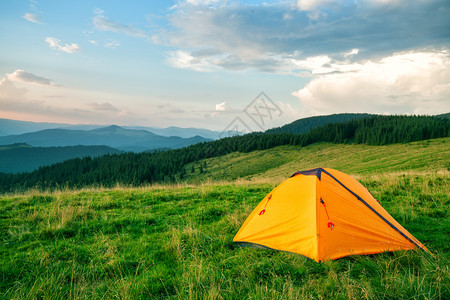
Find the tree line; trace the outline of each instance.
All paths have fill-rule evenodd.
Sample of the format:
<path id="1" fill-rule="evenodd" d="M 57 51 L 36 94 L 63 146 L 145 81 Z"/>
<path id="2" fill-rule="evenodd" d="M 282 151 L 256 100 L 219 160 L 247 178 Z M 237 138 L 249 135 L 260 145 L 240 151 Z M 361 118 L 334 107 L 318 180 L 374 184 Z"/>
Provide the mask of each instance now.
<path id="1" fill-rule="evenodd" d="M 210 142 L 205 142 L 174 150 L 158 151 L 150 153 L 136 153 L 110 154 L 95 158 L 88 157 L 72 159 L 46 167 L 42 167 L 35 171 L 29 173 L 13 174 L 0 174 L 0 192 L 10 192 L 24 190 L 29 188 L 50 189 L 67 187 L 72 188 L 78 188 L 88 186 L 102 186 L 109 187 L 119 184 L 137 185 L 160 182 L 175 182 L 183 179 L 184 175 L 190 170 L 185 170 L 186 165 L 203 159 L 225 155 L 234 152 L 247 152 L 267 149 L 282 145 L 293 145 L 302 147 L 319 142 L 364 144 L 373 145 L 384 145 L 396 143 L 403 143 L 449 136 L 449 119 L 424 116 L 373 116 L 365 118 L 352 120 L 342 123 L 332 123 L 317 127 L 304 134 L 280 133 L 251 133 L 246 135 L 230 137 Z"/>
<path id="2" fill-rule="evenodd" d="M 304 118 L 297 120 L 293 122 L 280 127 L 276 127 L 265 131 L 267 133 L 284 133 L 301 134 L 306 133 L 315 128 L 323 126 L 330 123 L 340 123 L 349 121 L 368 117 L 372 115 L 365 113 L 343 113 L 339 114 L 335 114 L 322 116 L 316 116 Z"/>

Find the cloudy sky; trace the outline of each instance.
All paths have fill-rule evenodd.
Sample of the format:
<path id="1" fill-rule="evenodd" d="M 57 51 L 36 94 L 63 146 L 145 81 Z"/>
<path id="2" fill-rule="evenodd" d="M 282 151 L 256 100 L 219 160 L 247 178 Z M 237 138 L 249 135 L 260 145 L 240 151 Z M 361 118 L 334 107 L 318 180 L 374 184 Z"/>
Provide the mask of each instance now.
<path id="1" fill-rule="evenodd" d="M 349 1 L 314 0 L 224 1 L 216 0 L 130 1 L 108 0 L 76 1 L 2 0 L 0 6 L 0 118 L 34 121 L 99 124 L 198 127 L 221 130 L 238 117 L 249 124 L 244 111 L 262 91 L 281 112 L 263 125 L 269 127 L 286 123 L 302 117 L 344 112 L 356 112 L 406 114 L 438 114 L 450 111 L 450 1 L 383 0 Z"/>

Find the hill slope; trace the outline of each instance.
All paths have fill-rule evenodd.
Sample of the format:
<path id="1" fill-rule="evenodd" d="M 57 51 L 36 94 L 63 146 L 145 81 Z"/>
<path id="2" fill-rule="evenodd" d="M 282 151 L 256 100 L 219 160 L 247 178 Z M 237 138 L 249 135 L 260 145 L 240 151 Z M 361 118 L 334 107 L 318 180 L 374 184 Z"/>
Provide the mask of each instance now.
<path id="1" fill-rule="evenodd" d="M 419 171 L 433 170 L 433 172 L 446 171 L 450 170 L 450 138 L 437 139 L 400 144 L 381 146 L 338 144 L 323 143 L 310 145 L 305 147 L 291 146 L 281 146 L 265 150 L 259 150 L 247 153 L 233 153 L 223 156 L 206 159 L 186 165 L 187 173 L 185 179 L 192 182 L 212 181 L 244 179 L 254 181 L 266 180 L 279 182 L 287 178 L 297 171 L 320 167 L 334 168 L 350 174 L 360 174 L 375 173 L 379 174 L 396 172 Z"/>
<path id="2" fill-rule="evenodd" d="M 108 154 L 118 154 L 122 151 L 106 146 L 77 146 L 55 147 L 35 147 L 25 144 L 14 144 L 12 145 L 0 146 L 0 172 L 7 173 L 12 173 L 29 172 L 39 168 L 39 167 L 46 166 L 70 159 L 88 157 L 96 157 Z"/>

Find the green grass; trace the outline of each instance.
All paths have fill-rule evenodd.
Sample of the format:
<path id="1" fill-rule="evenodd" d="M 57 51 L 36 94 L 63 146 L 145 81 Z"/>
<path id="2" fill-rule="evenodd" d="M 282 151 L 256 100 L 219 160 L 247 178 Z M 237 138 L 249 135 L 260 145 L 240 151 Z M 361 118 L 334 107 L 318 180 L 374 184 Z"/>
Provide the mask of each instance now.
<path id="1" fill-rule="evenodd" d="M 378 146 L 343 144 L 331 144 L 325 143 L 315 144 L 302 148 L 295 146 L 282 146 L 260 151 L 255 151 L 248 153 L 234 153 L 220 157 L 207 159 L 196 163 L 190 164 L 186 167 L 187 174 L 186 179 L 190 182 L 195 182 L 223 180 L 235 180 L 240 178 L 259 181 L 263 179 L 280 182 L 297 171 L 318 167 L 330 167 L 351 174 L 378 174 L 411 171 L 421 172 L 425 171 L 433 173 L 442 170 L 450 170 L 450 138 L 437 139 L 401 144 Z M 206 162 L 207 167 L 200 175 L 199 165 Z M 191 174 L 192 164 L 195 168 L 195 172 Z"/>
<path id="2" fill-rule="evenodd" d="M 433 252 L 435 259 L 421 251 L 400 251 L 367 256 L 353 256 L 320 264 L 296 254 L 249 248 L 235 248 L 232 239 L 247 216 L 259 201 L 275 186 L 277 182 L 261 183 L 238 182 L 202 185 L 158 186 L 138 188 L 90 189 L 49 193 L 33 191 L 23 194 L 1 196 L 0 201 L 0 299 L 67 299 L 78 298 L 99 299 L 172 298 L 251 299 L 384 299 L 403 298 L 426 299 L 450 299 L 449 250 L 450 241 L 449 194 L 449 171 L 429 172 L 409 172 L 398 174 L 359 173 L 358 178 L 396 219 Z"/>
<path id="3" fill-rule="evenodd" d="M 302 148 L 286 146 L 248 153 L 236 153 L 195 163 L 195 172 L 191 173 L 192 164 L 187 167 L 187 181 L 179 185 L 153 186 L 139 188 L 119 187 L 111 189 L 68 190 L 55 192 L 29 191 L 25 193 L 0 196 L 0 299 L 82 299 L 196 298 L 227 299 L 297 299 L 301 298 L 324 299 L 383 299 L 402 298 L 425 299 L 450 299 L 450 273 L 448 268 L 450 256 L 449 214 L 450 138 L 434 140 L 385 146 L 317 144 Z M 365 256 L 352 256 L 320 264 L 297 254 L 257 249 L 234 247 L 232 239 L 250 212 L 268 192 L 294 172 L 319 166 L 335 168 L 353 175 L 372 192 L 392 216 L 434 253 L 435 259 L 422 251 L 401 251 Z M 200 174 L 198 165 L 207 163 L 206 169 Z"/>

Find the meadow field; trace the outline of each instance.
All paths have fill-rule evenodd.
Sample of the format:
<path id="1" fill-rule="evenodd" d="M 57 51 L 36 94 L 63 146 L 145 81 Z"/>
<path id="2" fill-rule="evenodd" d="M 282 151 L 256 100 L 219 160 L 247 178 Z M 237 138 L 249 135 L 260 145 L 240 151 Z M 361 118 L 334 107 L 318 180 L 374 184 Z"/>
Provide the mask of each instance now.
<path id="1" fill-rule="evenodd" d="M 193 174 L 188 168 L 188 181 L 177 184 L 140 187 L 90 188 L 75 190 L 41 191 L 35 190 L 0 196 L 0 298 L 5 299 L 115 299 L 181 298 L 187 299 L 450 299 L 449 170 L 449 138 L 390 146 L 334 145 L 320 144 L 302 148 L 282 147 L 245 154 L 235 154 L 206 161 L 206 169 L 199 173 L 198 167 L 204 161 L 194 164 Z M 364 256 L 350 256 L 334 261 L 318 263 L 297 254 L 250 248 L 236 248 L 232 239 L 250 212 L 280 181 L 297 170 L 318 166 L 336 168 L 353 175 L 379 200 L 389 213 L 432 252 L 433 256 L 421 251 L 400 251 Z"/>

